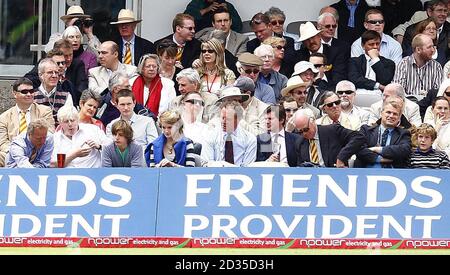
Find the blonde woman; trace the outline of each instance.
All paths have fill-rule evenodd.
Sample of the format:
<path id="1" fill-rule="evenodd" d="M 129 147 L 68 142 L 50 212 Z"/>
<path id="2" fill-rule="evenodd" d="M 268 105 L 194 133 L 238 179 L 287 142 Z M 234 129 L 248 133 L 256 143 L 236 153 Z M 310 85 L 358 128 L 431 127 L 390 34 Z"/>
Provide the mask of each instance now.
<path id="1" fill-rule="evenodd" d="M 73 59 L 77 58 L 83 62 L 85 66 L 85 72 L 88 76 L 88 70 L 98 66 L 97 59 L 96 55 L 89 51 L 85 51 L 82 45 L 82 34 L 77 26 L 70 26 L 66 28 L 62 34 L 62 38 L 67 40 L 71 43 L 73 51 Z"/>
<path id="2" fill-rule="evenodd" d="M 156 139 L 148 145 L 145 151 L 145 159 L 148 167 L 195 167 L 194 152 L 194 147 L 192 141 L 183 136 L 183 122 L 180 113 L 173 111 L 164 111 L 159 118 L 160 127 L 162 130 L 162 134 Z"/>
<path id="3" fill-rule="evenodd" d="M 224 86 L 230 85 L 234 82 L 236 78 L 235 74 L 231 70 L 226 67 L 224 59 L 224 50 L 223 46 L 219 40 L 212 37 L 211 39 L 201 44 L 201 51 L 199 63 L 199 67 L 197 69 L 201 78 L 201 85 L 200 92 L 208 92 L 220 96 L 220 91 Z"/>

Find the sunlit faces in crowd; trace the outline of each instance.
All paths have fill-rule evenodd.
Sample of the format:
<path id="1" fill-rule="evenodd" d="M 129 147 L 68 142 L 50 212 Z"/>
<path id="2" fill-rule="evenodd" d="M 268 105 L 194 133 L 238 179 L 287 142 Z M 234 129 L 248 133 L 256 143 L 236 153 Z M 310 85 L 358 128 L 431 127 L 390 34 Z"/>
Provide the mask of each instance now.
<path id="1" fill-rule="evenodd" d="M 20 105 L 25 105 L 27 106 L 32 104 L 34 100 L 34 95 L 35 91 L 32 85 L 26 84 L 22 84 L 17 87 L 17 90 L 13 92 L 14 97 L 17 104 Z"/>
<path id="2" fill-rule="evenodd" d="M 332 93 L 334 92 L 330 92 L 329 96 L 325 97 L 328 93 L 328 91 L 324 96 L 325 98 L 322 105 L 322 110 L 335 122 L 339 121 L 339 118 L 342 110 L 341 107 L 341 101 L 337 94 Z"/>
<path id="3" fill-rule="evenodd" d="M 183 19 L 183 23 L 181 26 L 177 26 L 176 29 L 179 36 L 185 41 L 190 41 L 193 39 L 195 32 L 195 22 L 189 19 Z"/>
<path id="4" fill-rule="evenodd" d="M 230 19 L 230 14 L 226 12 L 220 12 L 222 13 L 218 13 L 214 14 L 213 21 L 213 26 L 215 29 L 219 29 L 223 31 L 228 34 L 231 28 L 232 22 L 231 17 Z"/>
<path id="5" fill-rule="evenodd" d="M 381 35 L 383 33 L 385 24 L 383 15 L 381 13 L 377 12 L 373 12 L 366 15 L 366 19 L 365 20 L 364 25 L 367 30 L 372 30 L 377 32 Z"/>
<path id="6" fill-rule="evenodd" d="M 381 114 L 381 121 L 384 127 L 389 128 L 394 128 L 398 126 L 399 124 L 402 110 L 402 106 L 398 104 L 398 103 L 394 101 L 389 99 L 388 101 L 383 103 L 383 108 Z"/>
<path id="7" fill-rule="evenodd" d="M 132 23 L 127 23 L 117 24 L 117 27 L 119 32 L 121 36 L 122 37 L 127 40 L 131 39 L 133 37 L 137 22 L 130 22 Z"/>
<path id="8" fill-rule="evenodd" d="M 114 45 L 115 43 L 111 41 L 107 41 L 103 43 L 102 43 L 99 48 L 99 55 L 98 60 L 101 66 L 102 66 L 109 69 L 116 69 L 113 67 L 117 64 L 118 60 L 118 52 L 114 50 Z"/>
<path id="9" fill-rule="evenodd" d="M 434 102 L 432 106 L 432 111 L 435 117 L 440 119 L 441 120 L 448 120 L 450 117 L 450 107 L 448 99 L 447 99 L 444 97 L 437 97 Z"/>

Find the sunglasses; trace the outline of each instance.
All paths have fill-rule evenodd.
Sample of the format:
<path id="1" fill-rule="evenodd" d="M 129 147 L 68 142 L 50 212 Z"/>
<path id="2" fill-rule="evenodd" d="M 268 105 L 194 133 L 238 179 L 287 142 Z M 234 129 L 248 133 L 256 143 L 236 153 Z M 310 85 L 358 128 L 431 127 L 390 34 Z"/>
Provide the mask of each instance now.
<path id="1" fill-rule="evenodd" d="M 298 129 L 299 134 L 302 134 L 308 132 L 310 130 L 309 125 L 310 121 L 308 118 L 308 123 L 306 127 L 304 128 Z"/>
<path id="2" fill-rule="evenodd" d="M 196 30 L 195 29 L 195 27 L 191 27 L 193 26 L 189 27 L 183 26 L 181 27 L 187 29 L 190 31 Z"/>
<path id="3" fill-rule="evenodd" d="M 313 64 L 315 68 L 319 68 L 325 65 L 326 64 Z"/>
<path id="4" fill-rule="evenodd" d="M 275 49 L 281 50 L 285 49 L 285 46 L 278 45 L 273 47 L 274 48 L 277 48 Z"/>
<path id="5" fill-rule="evenodd" d="M 65 65 L 66 65 L 66 61 L 59 61 L 55 62 L 58 66 Z"/>
<path id="6" fill-rule="evenodd" d="M 274 25 L 278 24 L 279 25 L 283 25 L 285 21 L 283 20 L 274 20 L 270 22 L 272 23 L 270 24 Z"/>
<path id="7" fill-rule="evenodd" d="M 384 24 L 384 20 L 368 20 L 367 22 L 371 24 Z"/>
<path id="8" fill-rule="evenodd" d="M 345 93 L 347 95 L 349 95 L 353 93 L 354 92 L 350 90 L 347 90 L 343 91 L 336 91 L 337 94 L 341 95 Z"/>
<path id="9" fill-rule="evenodd" d="M 450 92 L 444 92 L 446 96 L 450 97 Z"/>
<path id="10" fill-rule="evenodd" d="M 202 49 L 201 52 L 204 53 L 211 53 L 209 54 L 215 53 L 215 51 L 211 49 L 205 50 L 207 49 Z"/>
<path id="11" fill-rule="evenodd" d="M 327 24 L 329 25 L 324 25 L 324 28 L 329 29 L 333 28 L 334 29 L 338 28 L 337 27 L 337 25 L 335 24 Z"/>
<path id="12" fill-rule="evenodd" d="M 24 95 L 29 94 L 33 94 L 35 91 L 35 89 L 24 89 L 16 91 Z"/>
<path id="13" fill-rule="evenodd" d="M 299 109 L 297 108 L 286 108 L 285 111 L 289 113 L 294 113 Z"/>
<path id="14" fill-rule="evenodd" d="M 199 105 L 204 106 L 204 102 L 202 100 L 194 99 L 190 99 L 188 100 L 183 101 L 185 102 L 189 102 L 187 103 L 195 104 Z"/>
<path id="15" fill-rule="evenodd" d="M 325 104 L 323 105 L 328 107 L 330 108 L 334 106 L 339 106 L 341 104 L 341 100 L 336 100 L 336 101 Z"/>
<path id="16" fill-rule="evenodd" d="M 258 74 L 260 71 L 260 70 L 255 68 L 253 69 L 245 69 L 244 72 L 249 75 L 252 73 L 254 74 Z"/>

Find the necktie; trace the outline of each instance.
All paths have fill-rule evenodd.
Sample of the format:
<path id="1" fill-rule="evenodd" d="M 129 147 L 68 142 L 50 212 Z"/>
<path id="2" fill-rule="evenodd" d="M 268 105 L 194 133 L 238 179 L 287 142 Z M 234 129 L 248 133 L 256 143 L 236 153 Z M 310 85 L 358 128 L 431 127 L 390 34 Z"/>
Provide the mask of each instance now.
<path id="1" fill-rule="evenodd" d="M 311 162 L 318 164 L 319 162 L 319 160 L 317 148 L 315 141 L 312 138 L 310 141 L 309 139 L 310 147 L 310 158 Z"/>
<path id="2" fill-rule="evenodd" d="M 183 46 L 178 46 L 178 50 L 176 56 L 176 61 L 181 61 L 182 53 L 183 55 L 183 48 L 184 50 Z"/>
<path id="3" fill-rule="evenodd" d="M 132 64 L 131 51 L 130 44 L 131 44 L 130 42 L 126 42 L 125 44 L 126 48 L 126 52 L 124 58 L 124 64 L 128 64 L 130 65 Z"/>
<path id="4" fill-rule="evenodd" d="M 19 126 L 19 134 L 27 130 L 26 113 L 25 111 L 21 111 L 21 114 Z"/>
<path id="5" fill-rule="evenodd" d="M 37 154 L 37 149 L 35 148 L 33 148 L 32 152 L 29 158 L 29 162 L 32 163 L 35 161 Z"/>
<path id="6" fill-rule="evenodd" d="M 381 140 L 381 146 L 386 146 L 387 138 L 388 140 L 389 130 L 387 129 L 386 128 L 382 135 Z"/>
<path id="7" fill-rule="evenodd" d="M 226 141 L 225 144 L 225 161 L 229 163 L 234 164 L 234 160 L 233 145 L 232 140 L 230 135 L 227 135 Z"/>

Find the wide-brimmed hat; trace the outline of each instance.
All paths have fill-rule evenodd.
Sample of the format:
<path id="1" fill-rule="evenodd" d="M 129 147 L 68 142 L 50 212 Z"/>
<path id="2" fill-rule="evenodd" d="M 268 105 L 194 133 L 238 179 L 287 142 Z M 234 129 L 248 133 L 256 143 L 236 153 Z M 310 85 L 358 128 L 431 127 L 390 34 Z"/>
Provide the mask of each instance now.
<path id="1" fill-rule="evenodd" d="M 109 23 L 112 25 L 130 23 L 138 23 L 142 21 L 141 19 L 136 19 L 132 10 L 126 9 L 121 9 L 118 15 L 118 21 Z"/>
<path id="2" fill-rule="evenodd" d="M 239 96 L 241 97 L 243 102 L 247 101 L 249 99 L 250 95 L 246 94 L 243 94 L 239 88 L 232 86 L 227 86 L 229 87 L 225 87 L 221 92 L 221 97 L 216 101 L 216 105 L 221 103 L 226 99 L 232 97 Z"/>
<path id="3" fill-rule="evenodd" d="M 66 15 L 60 17 L 61 20 L 65 21 L 69 19 L 76 18 L 87 18 L 91 16 L 89 15 L 84 14 L 84 10 L 79 6 L 78 5 L 74 5 L 74 6 L 69 7 L 66 13 Z"/>
<path id="4" fill-rule="evenodd" d="M 310 83 L 309 82 L 305 82 L 299 77 L 301 76 L 293 76 L 288 80 L 287 85 L 284 89 L 281 90 L 281 95 L 284 96 L 288 95 L 292 90 L 302 86 L 307 87 L 308 87 Z"/>
<path id="5" fill-rule="evenodd" d="M 316 27 L 309 21 L 305 23 L 300 25 L 299 30 L 300 35 L 299 40 L 299 41 L 303 41 L 315 36 L 316 35 L 320 33 L 322 31 L 317 30 Z"/>
<path id="6" fill-rule="evenodd" d="M 319 70 L 316 68 L 315 67 L 313 63 L 306 61 L 301 61 L 297 63 L 296 63 L 294 67 L 294 74 L 293 72 L 292 76 L 298 75 L 308 70 L 309 69 L 315 74 L 319 73 Z"/>

